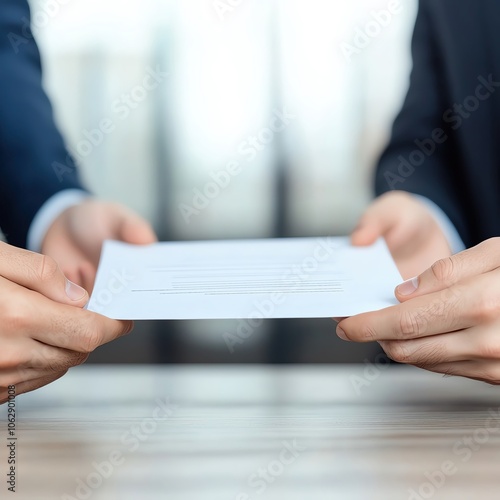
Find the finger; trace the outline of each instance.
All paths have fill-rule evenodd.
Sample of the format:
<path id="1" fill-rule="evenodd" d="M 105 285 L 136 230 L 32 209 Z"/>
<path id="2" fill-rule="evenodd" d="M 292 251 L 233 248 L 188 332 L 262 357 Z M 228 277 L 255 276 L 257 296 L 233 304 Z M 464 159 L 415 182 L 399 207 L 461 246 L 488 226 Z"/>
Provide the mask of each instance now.
<path id="1" fill-rule="evenodd" d="M 1 310 L 2 328 L 2 334 L 15 336 L 17 344 L 19 337 L 30 338 L 49 345 L 83 353 L 91 352 L 101 345 L 116 339 L 130 332 L 134 322 L 113 320 L 95 313 L 55 302 L 33 291 L 27 290 L 0 277 L 0 302 L 9 306 Z"/>
<path id="2" fill-rule="evenodd" d="M 45 376 L 34 380 L 23 382 L 15 386 L 16 396 L 29 392 L 49 384 L 55 381 L 63 376 L 67 372 L 60 372 L 62 373 L 53 374 L 49 376 Z M 7 387 L 0 387 L 0 404 L 4 404 L 8 399 L 8 391 Z"/>
<path id="3" fill-rule="evenodd" d="M 95 266 L 91 262 L 86 261 L 81 264 L 78 269 L 80 283 L 83 288 L 90 294 L 92 293 L 95 281 L 96 273 L 97 271 Z"/>
<path id="4" fill-rule="evenodd" d="M 45 344 L 35 340 L 29 339 L 30 344 L 23 347 L 22 353 L 20 353 L 14 358 L 16 362 L 14 366 L 12 357 L 7 363 L 1 362 L 2 369 L 0 373 L 0 385 L 14 385 L 34 378 L 38 378 L 63 371 L 65 371 L 71 367 L 79 365 L 85 362 L 88 357 L 88 353 L 83 353 L 55 347 Z"/>
<path id="5" fill-rule="evenodd" d="M 128 243 L 142 245 L 151 244 L 157 241 L 157 238 L 150 224 L 140 217 L 135 214 L 124 209 L 124 214 L 119 229 L 118 239 Z"/>
<path id="6" fill-rule="evenodd" d="M 91 264 L 88 266 L 83 265 L 80 269 L 80 275 L 83 288 L 90 294 L 91 294 L 94 289 L 95 280 L 97 269 Z"/>
<path id="7" fill-rule="evenodd" d="M 67 279 L 79 286 L 83 288 L 86 288 L 82 286 L 82 284 L 80 274 L 78 269 L 64 269 L 63 272 Z"/>
<path id="8" fill-rule="evenodd" d="M 485 341 L 484 335 L 480 335 L 474 328 L 454 332 L 411 340 L 387 341 L 378 342 L 389 358 L 399 363 L 410 364 L 418 366 L 430 366 L 450 362 L 466 361 L 474 357 L 480 356 L 481 350 L 481 342 Z"/>
<path id="9" fill-rule="evenodd" d="M 39 293 L 55 301 L 73 306 L 82 307 L 88 302 L 89 296 L 85 290 L 67 279 L 59 268 L 56 262 L 50 257 L 20 249 L 0 242 L 0 276 L 12 282 Z"/>
<path id="10" fill-rule="evenodd" d="M 395 291 L 396 297 L 402 302 L 418 296 L 442 290 L 451 286 L 465 279 L 492 271 L 500 266 L 500 238 L 495 238 L 486 241 L 472 248 L 436 262 L 419 276 L 406 281 L 398 286 Z"/>
<path id="11" fill-rule="evenodd" d="M 358 224 L 351 234 L 351 243 L 355 246 L 367 246 L 372 244 L 379 238 L 387 233 L 396 223 L 396 218 L 386 211 L 386 208 L 376 203 L 371 207 L 370 207 L 360 220 Z"/>
<path id="12" fill-rule="evenodd" d="M 351 243 L 354 245 L 366 246 L 372 244 L 380 237 L 385 237 L 389 240 L 396 246 L 401 241 L 408 237 L 412 230 L 412 218 L 416 217 L 413 209 L 408 214 L 408 201 L 410 200 L 412 204 L 418 203 L 414 201 L 412 195 L 402 192 L 390 192 L 377 198 L 367 210 L 360 220 L 351 236 Z M 401 223 L 403 219 L 407 222 L 404 225 Z"/>
<path id="13" fill-rule="evenodd" d="M 90 353 L 100 346 L 117 339 L 129 333 L 133 327 L 133 321 L 126 321 L 114 320 L 90 311 L 72 308 L 65 305 L 52 303 L 39 310 L 39 318 L 37 322 L 37 328 L 31 330 L 31 338 L 52 346 L 82 353 Z"/>
<path id="14" fill-rule="evenodd" d="M 14 385 L 16 386 L 20 384 L 41 378 L 45 378 L 58 373 L 47 369 L 44 370 L 40 369 L 31 369 L 25 368 L 27 369 L 16 370 L 18 369 L 2 370 L 0 373 L 0 387 L 8 387 Z"/>
<path id="15" fill-rule="evenodd" d="M 401 304 L 377 311 L 362 314 L 348 318 L 340 322 L 337 327 L 337 335 L 345 340 L 364 342 L 386 340 L 407 340 L 460 330 L 474 326 L 477 322 L 477 309 L 481 308 L 481 297 L 468 287 L 461 284 L 448 289 L 419 297 Z M 462 304 L 467 304 L 466 308 Z"/>
<path id="16" fill-rule="evenodd" d="M 0 353 L 0 386 L 5 387 L 10 385 L 14 385 L 31 380 L 49 376 L 52 374 L 65 371 L 71 367 L 82 364 L 88 357 L 87 353 L 76 352 L 47 345 L 35 340 L 19 335 L 14 342 L 1 340 L 0 341 L 4 345 Z"/>
<path id="17" fill-rule="evenodd" d="M 92 290 L 96 272 L 96 267 L 89 261 L 82 257 L 81 260 L 62 263 L 60 259 L 58 261 L 65 276 L 73 282 L 86 290 L 90 294 Z"/>
<path id="18" fill-rule="evenodd" d="M 484 361 L 471 360 L 456 363 L 452 362 L 428 366 L 421 366 L 421 368 L 437 373 L 452 376 L 457 376 L 464 377 L 484 382 L 495 385 L 500 385 L 500 361 L 496 360 Z"/>
<path id="19" fill-rule="evenodd" d="M 490 324 L 482 325 L 463 330 L 406 341 L 383 341 L 379 342 L 381 346 L 389 357 L 397 362 L 419 366 L 426 366 L 436 365 L 448 362 L 457 362 L 473 360 L 482 361 L 500 360 L 500 335 L 498 335 L 498 322 Z"/>
<path id="20" fill-rule="evenodd" d="M 2 348 L 0 351 L 0 363 L 1 371 L 7 371 L 19 369 L 21 370 L 28 367 L 30 358 L 30 352 L 33 347 L 39 343 L 22 335 L 16 335 L 15 342 L 4 334 L 0 340 L 0 344 Z M 2 317 L 2 320 L 7 319 Z"/>
<path id="21" fill-rule="evenodd" d="M 16 385 L 36 379 L 48 377 L 61 372 L 66 371 L 70 368 L 84 363 L 88 359 L 88 354 L 69 351 L 48 346 L 44 346 L 42 350 L 38 348 L 30 353 L 30 359 L 14 368 L 0 370 L 0 387 L 7 387 L 10 385 Z M 39 342 L 34 341 L 32 342 L 41 345 Z M 53 353 L 48 353 L 49 348 Z"/>

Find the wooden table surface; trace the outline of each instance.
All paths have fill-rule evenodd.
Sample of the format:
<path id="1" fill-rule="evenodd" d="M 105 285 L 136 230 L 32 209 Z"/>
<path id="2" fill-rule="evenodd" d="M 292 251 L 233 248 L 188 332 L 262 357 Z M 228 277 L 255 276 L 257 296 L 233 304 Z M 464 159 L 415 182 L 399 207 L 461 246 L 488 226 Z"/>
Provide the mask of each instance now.
<path id="1" fill-rule="evenodd" d="M 52 386 L 16 399 L 16 494 L 7 491 L 7 406 L 1 407 L 2 427 L 0 431 L 0 498 L 25 499 L 158 500 L 343 499 L 462 499 L 473 500 L 500 499 L 500 388 L 467 380 L 440 376 L 409 367 L 340 366 L 264 366 L 100 367 L 86 366 L 74 369 Z"/>

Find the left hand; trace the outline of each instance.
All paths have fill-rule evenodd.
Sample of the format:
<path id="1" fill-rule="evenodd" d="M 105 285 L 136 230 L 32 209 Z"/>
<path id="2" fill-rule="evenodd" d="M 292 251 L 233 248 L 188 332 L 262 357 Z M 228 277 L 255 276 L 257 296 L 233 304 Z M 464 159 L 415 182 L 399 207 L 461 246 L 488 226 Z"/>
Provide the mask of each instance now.
<path id="1" fill-rule="evenodd" d="M 83 287 L 90 293 L 93 287 L 103 241 L 107 239 L 113 239 L 135 244 L 148 244 L 153 243 L 157 240 L 154 232 L 149 223 L 128 209 L 118 204 L 99 201 L 91 198 L 66 210 L 56 219 L 47 232 L 42 244 L 42 253 L 50 256 L 58 263 L 62 271 L 68 279 Z"/>
<path id="2" fill-rule="evenodd" d="M 500 385 L 500 238 L 492 238 L 470 249 L 439 261 L 419 276 L 396 287 L 396 296 L 401 304 L 378 311 L 358 315 L 342 320 L 338 325 L 337 334 L 345 340 L 363 342 L 378 341 L 389 357 L 398 362 L 410 364 L 432 371 L 450 375 L 462 376 Z"/>

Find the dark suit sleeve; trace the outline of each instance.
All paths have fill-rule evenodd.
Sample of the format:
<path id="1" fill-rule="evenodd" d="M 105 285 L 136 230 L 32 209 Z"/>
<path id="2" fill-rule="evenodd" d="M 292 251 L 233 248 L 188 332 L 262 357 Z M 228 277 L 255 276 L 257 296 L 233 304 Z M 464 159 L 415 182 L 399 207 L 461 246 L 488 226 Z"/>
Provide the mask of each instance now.
<path id="1" fill-rule="evenodd" d="M 0 15 L 0 226 L 10 244 L 25 247 L 28 228 L 39 208 L 53 195 L 65 189 L 81 188 L 74 163 L 67 153 L 63 140 L 54 122 L 51 105 L 42 87 L 40 56 L 35 42 L 29 30 L 29 21 L 30 15 L 28 3 L 24 0 L 2 0 Z"/>
<path id="2" fill-rule="evenodd" d="M 456 136 L 447 127 L 444 116 L 450 105 L 450 96 L 446 94 L 448 86 L 440 49 L 434 36 L 435 28 L 432 24 L 432 19 L 427 10 L 427 0 L 421 0 L 412 41 L 413 68 L 410 78 L 410 86 L 402 108 L 394 123 L 390 143 L 380 159 L 376 173 L 376 191 L 378 195 L 394 189 L 406 191 L 426 197 L 438 205 L 447 215 L 458 231 L 467 246 L 470 241 L 470 221 L 458 194 L 463 192 L 461 171 L 463 165 L 456 146 Z M 439 134 L 440 129 L 445 135 Z"/>

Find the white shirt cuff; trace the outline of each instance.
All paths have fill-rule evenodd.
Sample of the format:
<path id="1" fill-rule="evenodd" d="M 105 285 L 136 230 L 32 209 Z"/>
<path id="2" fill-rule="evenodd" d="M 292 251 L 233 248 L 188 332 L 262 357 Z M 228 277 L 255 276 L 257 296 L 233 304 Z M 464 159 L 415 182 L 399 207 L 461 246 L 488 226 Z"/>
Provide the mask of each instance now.
<path id="1" fill-rule="evenodd" d="M 45 202 L 36 214 L 30 226 L 27 237 L 27 248 L 32 251 L 36 252 L 40 252 L 44 238 L 50 227 L 60 214 L 70 207 L 77 205 L 86 199 L 90 197 L 90 194 L 82 190 L 76 189 L 66 189 L 54 195 Z"/>
<path id="2" fill-rule="evenodd" d="M 414 195 L 417 199 L 423 203 L 430 211 L 443 232 L 447 240 L 453 255 L 467 249 L 455 227 L 443 210 L 433 202 L 427 198 L 419 195 Z"/>

